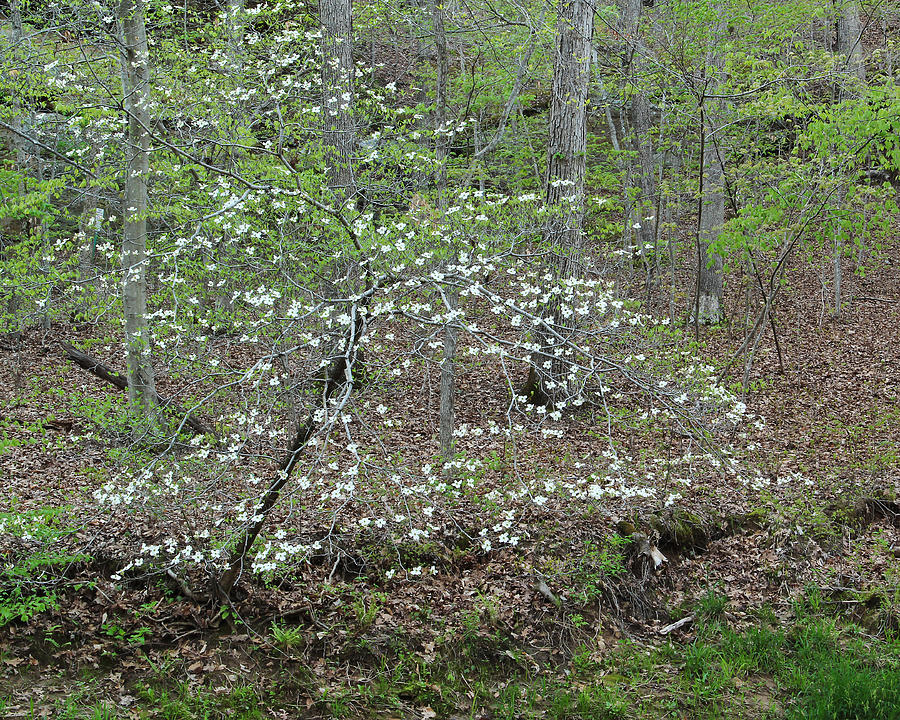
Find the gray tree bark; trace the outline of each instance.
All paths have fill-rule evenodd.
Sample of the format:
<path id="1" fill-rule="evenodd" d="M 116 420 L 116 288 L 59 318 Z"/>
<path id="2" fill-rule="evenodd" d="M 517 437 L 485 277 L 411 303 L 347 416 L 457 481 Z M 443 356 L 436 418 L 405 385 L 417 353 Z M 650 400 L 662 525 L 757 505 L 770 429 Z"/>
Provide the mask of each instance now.
<path id="1" fill-rule="evenodd" d="M 122 44 L 121 63 L 124 108 L 128 119 L 127 142 L 127 162 L 124 203 L 124 232 L 122 258 L 124 272 L 123 293 L 127 366 L 128 394 L 133 410 L 151 422 L 156 416 L 157 397 L 151 351 L 151 336 L 147 314 L 146 254 L 149 162 L 149 53 L 144 18 L 143 0 L 121 0 L 118 10 Z"/>
<path id="2" fill-rule="evenodd" d="M 883 38 L 882 45 L 884 49 L 884 74 L 888 77 L 893 77 L 894 73 L 893 42 L 893 34 L 889 29 L 889 25 L 887 17 L 887 9 L 883 7 L 881 15 L 880 24 Z"/>
<path id="3" fill-rule="evenodd" d="M 447 174 L 446 165 L 448 153 L 447 117 L 448 103 L 449 57 L 445 26 L 444 7 L 441 0 L 431 0 L 430 5 L 436 52 L 436 99 L 434 116 L 435 152 L 438 165 L 436 184 L 438 206 L 442 214 L 446 209 Z M 455 358 L 457 343 L 457 330 L 452 321 L 445 324 L 440 386 L 439 430 L 441 455 L 445 462 L 452 461 L 454 454 L 455 400 Z M 459 299 L 458 290 L 454 285 L 447 288 L 444 299 L 448 313 L 456 313 Z M 451 249 L 450 256 L 453 263 L 456 258 L 456 251 Z"/>
<path id="4" fill-rule="evenodd" d="M 695 320 L 697 324 L 712 325 L 720 322 L 725 318 L 722 306 L 723 294 L 723 260 L 721 256 L 711 251 L 709 246 L 717 240 L 725 219 L 723 150 L 717 130 L 722 126 L 725 104 L 723 99 L 713 99 L 706 97 L 717 92 L 722 59 L 717 50 L 714 37 L 712 46 L 707 55 L 705 72 L 707 79 L 702 90 L 700 124 L 702 154 L 701 163 L 700 192 L 701 196 L 698 223 L 698 248 L 699 262 Z M 720 20 L 716 36 L 721 37 L 725 32 L 726 22 Z"/>
<path id="5" fill-rule="evenodd" d="M 837 19 L 837 33 L 836 52 L 844 58 L 845 74 L 852 76 L 862 84 L 866 82 L 866 72 L 862 42 L 862 28 L 858 2 L 844 2 L 838 10 Z"/>
<path id="6" fill-rule="evenodd" d="M 557 256 L 556 279 L 558 284 L 581 273 L 583 247 L 584 191 L 586 168 L 586 110 L 589 86 L 594 18 L 594 5 L 587 0 L 562 0 L 558 9 L 557 33 L 548 138 L 548 165 L 545 200 L 550 213 L 543 231 L 544 242 Z M 542 350 L 537 355 L 537 362 L 532 364 L 524 394 L 537 404 L 552 403 L 566 392 L 567 384 L 563 363 L 555 354 L 555 343 L 548 332 L 540 339 Z M 564 319 L 558 300 L 549 310 L 557 330 L 567 331 L 566 324 L 573 321 Z"/>
<path id="7" fill-rule="evenodd" d="M 837 319 L 841 316 L 843 300 L 842 291 L 842 271 L 843 243 L 843 230 L 840 223 L 835 220 L 835 225 L 832 230 L 833 238 L 833 270 L 834 274 L 833 289 L 833 305 L 832 316 Z M 840 191 L 835 194 L 835 199 L 839 207 L 844 193 Z"/>
<path id="8" fill-rule="evenodd" d="M 710 244 L 717 240 L 725 219 L 724 182 L 724 173 L 717 141 L 705 127 L 702 132 L 707 133 L 703 155 L 704 174 L 701 217 L 699 223 L 699 239 L 702 251 L 702 260 L 699 270 L 699 280 L 698 319 L 700 324 L 717 324 L 724 318 L 722 306 L 723 290 L 723 261 L 721 256 L 710 251 Z"/>
<path id="9" fill-rule="evenodd" d="M 548 139 L 548 166 L 545 201 L 547 206 L 555 211 L 545 227 L 544 237 L 560 254 L 559 274 L 561 278 L 569 277 L 579 264 L 583 245 L 584 185 L 586 170 L 586 108 L 590 75 L 591 43 L 593 32 L 594 6 L 585 0 L 562 0 L 559 11 Z"/>
<path id="10" fill-rule="evenodd" d="M 352 160 L 355 149 L 356 137 L 353 114 L 355 65 L 353 60 L 352 9 L 352 0 L 319 0 L 319 17 L 322 28 L 321 51 L 321 76 L 323 101 L 325 160 L 327 168 L 329 189 L 343 202 L 350 198 L 355 192 Z"/>
<path id="11" fill-rule="evenodd" d="M 83 288 L 94 278 L 94 262 L 96 251 L 96 240 L 102 226 L 103 210 L 97 207 L 97 192 L 90 188 L 85 195 L 84 207 L 81 214 L 80 228 L 82 237 L 78 268 L 79 282 Z"/>
<path id="12" fill-rule="evenodd" d="M 440 400 L 440 411 L 439 426 L 441 455 L 446 463 L 454 458 L 455 447 L 453 431 L 455 427 L 455 357 L 457 345 L 457 328 L 449 322 L 445 327 L 444 332 L 443 355 L 441 367 Z M 445 305 L 448 312 L 455 312 L 458 307 L 459 296 L 457 288 L 453 287 L 448 290 Z"/>
<path id="13" fill-rule="evenodd" d="M 843 61 L 843 71 L 836 87 L 837 100 L 843 100 L 857 96 L 859 89 L 866 83 L 866 72 L 861 38 L 862 30 L 858 3 L 854 1 L 844 2 L 837 8 L 836 29 L 836 52 Z M 834 318 L 840 318 L 843 303 L 842 260 L 844 249 L 843 230 L 838 221 L 833 231 L 833 262 L 834 280 L 833 309 L 832 314 Z M 841 190 L 834 195 L 839 208 L 845 193 Z"/>
<path id="14" fill-rule="evenodd" d="M 449 56 L 444 19 L 444 8 L 441 0 L 431 0 L 430 5 L 436 52 L 436 98 L 434 115 L 435 153 L 438 169 L 436 177 L 436 187 L 439 207 L 443 211 L 446 206 L 446 184 L 447 180 L 446 163 L 448 152 L 447 115 L 448 99 Z"/>
<path id="15" fill-rule="evenodd" d="M 651 125 L 650 105 L 646 92 L 641 86 L 640 75 L 646 65 L 642 45 L 639 39 L 639 29 L 643 0 L 625 0 L 623 19 L 624 30 L 628 39 L 627 53 L 630 60 L 629 65 L 632 84 L 636 89 L 632 92 L 628 109 L 628 117 L 632 130 L 632 148 L 637 159 L 637 167 L 632 171 L 640 193 L 635 204 L 637 226 L 635 236 L 640 254 L 643 259 L 646 255 L 646 248 L 653 245 L 655 238 L 655 204 L 656 188 L 652 138 L 650 133 Z"/>
<path id="16" fill-rule="evenodd" d="M 11 30 L 10 42 L 15 52 L 19 52 L 23 34 L 23 29 L 20 2 L 19 0 L 10 0 L 9 6 Z M 23 173 L 27 173 L 27 161 L 26 142 L 22 136 L 14 134 L 11 139 L 16 151 L 16 160 L 17 166 Z M 14 129 L 21 132 L 23 128 L 22 115 L 23 111 L 17 98 L 13 98 L 13 106 L 16 112 L 11 122 Z M 20 183 L 20 192 L 24 192 L 24 183 Z"/>

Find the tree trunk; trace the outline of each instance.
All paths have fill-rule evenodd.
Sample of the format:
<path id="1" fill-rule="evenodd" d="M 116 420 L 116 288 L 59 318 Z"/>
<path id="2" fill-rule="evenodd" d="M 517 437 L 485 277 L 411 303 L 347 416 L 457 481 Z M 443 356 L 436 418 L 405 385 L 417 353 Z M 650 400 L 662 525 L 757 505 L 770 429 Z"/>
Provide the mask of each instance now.
<path id="1" fill-rule="evenodd" d="M 725 219 L 724 174 L 718 146 L 716 140 L 707 134 L 704 146 L 704 155 L 703 159 L 704 171 L 701 216 L 699 222 L 699 240 L 701 248 L 701 263 L 699 269 L 699 277 L 698 320 L 700 324 L 710 325 L 720 323 L 723 318 L 722 302 L 723 294 L 723 261 L 721 256 L 710 251 L 710 246 L 717 238 Z"/>
<path id="2" fill-rule="evenodd" d="M 724 99 L 719 99 L 711 102 L 707 96 L 717 91 L 722 60 L 717 48 L 717 39 L 725 36 L 726 24 L 720 15 L 716 33 L 706 57 L 705 79 L 700 98 L 701 165 L 699 187 L 700 198 L 698 224 L 698 272 L 695 326 L 719 324 L 725 317 L 722 306 L 723 294 L 723 258 L 710 250 L 710 245 L 717 240 L 725 219 L 723 150 L 717 130 L 724 125 Z"/>
<path id="3" fill-rule="evenodd" d="M 449 322 L 444 329 L 443 357 L 441 367 L 440 400 L 440 446 L 442 458 L 446 463 L 454 458 L 455 397 L 455 357 L 457 345 L 457 328 Z M 452 312 L 457 309 L 459 300 L 458 289 L 450 287 L 447 298 L 447 309 Z"/>
<path id="4" fill-rule="evenodd" d="M 557 256 L 556 277 L 557 285 L 580 274 L 583 245 L 584 189 L 586 166 L 586 108 L 589 84 L 594 16 L 594 5 L 586 0 L 563 0 L 559 7 L 548 143 L 548 167 L 545 202 L 550 212 L 543 231 L 544 244 Z M 564 363 L 555 355 L 556 343 L 546 331 L 540 339 L 541 351 L 537 353 L 537 362 L 532 365 L 524 393 L 533 403 L 552 404 L 564 395 L 568 387 Z M 573 313 L 565 320 L 558 294 L 546 314 L 552 316 L 557 331 L 565 331 L 574 318 Z"/>
<path id="5" fill-rule="evenodd" d="M 10 0 L 9 7 L 11 30 L 10 41 L 14 52 L 19 52 L 23 34 L 20 0 Z M 16 151 L 16 159 L 17 169 L 23 173 L 23 178 L 27 173 L 27 161 L 26 142 L 23 137 L 14 133 L 11 139 Z M 15 114 L 10 122 L 15 130 L 21 132 L 23 128 L 22 116 L 25 112 L 21 107 L 18 97 L 11 98 Z M 20 181 L 20 192 L 25 193 L 24 181 Z"/>
<path id="6" fill-rule="evenodd" d="M 548 168 L 546 188 L 546 205 L 555 211 L 552 218 L 545 227 L 544 236 L 560 254 L 560 277 L 568 277 L 579 262 L 583 241 L 582 232 L 584 209 L 583 201 L 586 166 L 586 107 L 590 74 L 591 46 L 593 32 L 594 6 L 585 0 L 567 0 L 560 5 L 557 32 L 557 42 L 553 81 L 548 144 Z"/>
<path id="7" fill-rule="evenodd" d="M 147 315 L 146 255 L 149 160 L 149 53 L 144 18 L 143 0 L 121 0 L 119 7 L 120 30 L 122 38 L 121 66 L 123 90 L 123 105 L 128 118 L 127 165 L 125 187 L 125 221 L 122 258 L 124 271 L 123 298 L 127 362 L 128 394 L 133 410 L 145 419 L 153 419 L 156 414 L 157 397 L 151 355 L 151 336 Z"/>
<path id="8" fill-rule="evenodd" d="M 861 84 L 866 83 L 866 73 L 862 41 L 862 28 L 858 2 L 844 2 L 838 12 L 837 23 L 837 37 L 836 50 L 844 59 L 844 66 L 846 74 L 855 78 Z"/>
<path id="9" fill-rule="evenodd" d="M 81 216 L 81 246 L 79 254 L 78 275 L 82 292 L 86 293 L 88 286 L 94 279 L 94 267 L 97 239 L 102 227 L 103 215 L 103 209 L 97 207 L 97 191 L 90 188 L 86 191 L 84 207 Z M 87 311 L 89 303 L 85 301 L 84 310 Z"/>
<path id="10" fill-rule="evenodd" d="M 843 60 L 843 74 L 836 87 L 837 100 L 844 100 L 858 96 L 860 88 L 866 83 L 866 73 L 861 39 L 862 31 L 858 2 L 844 2 L 837 15 L 836 52 Z M 843 301 L 842 292 L 842 274 L 841 261 L 843 253 L 844 232 L 840 222 L 836 222 L 833 232 L 834 236 L 833 260 L 834 280 L 834 294 L 833 317 L 838 319 L 841 315 Z M 843 191 L 838 191 L 835 195 L 837 207 L 841 206 L 844 195 Z"/>
<path id="11" fill-rule="evenodd" d="M 642 0 L 625 0 L 623 23 L 629 44 L 626 49 L 629 60 L 631 83 L 635 89 L 631 94 L 628 110 L 628 117 L 632 130 L 632 147 L 637 159 L 637 167 L 632 171 L 640 193 L 635 204 L 637 229 L 635 235 L 640 256 L 645 259 L 647 247 L 654 245 L 656 219 L 655 214 L 655 204 L 656 188 L 653 155 L 653 145 L 650 133 L 651 125 L 650 105 L 646 93 L 640 84 L 641 80 L 640 75 L 645 65 L 642 45 L 639 41 L 639 30 L 642 5 Z"/>
<path id="12" fill-rule="evenodd" d="M 841 263 L 843 252 L 843 239 L 841 227 L 839 225 L 833 230 L 834 240 L 834 251 L 833 263 L 834 273 L 834 294 L 833 317 L 837 319 L 841 316 L 842 302 L 842 268 Z"/>
<path id="13" fill-rule="evenodd" d="M 231 66 L 229 70 L 232 74 L 236 84 L 241 84 L 244 66 L 244 38 L 245 4 L 244 0 L 228 0 L 226 12 L 227 50 Z"/>
<path id="14" fill-rule="evenodd" d="M 882 33 L 882 46 L 884 49 L 884 73 L 888 78 L 892 78 L 894 74 L 893 49 L 893 33 L 889 31 L 889 25 L 887 17 L 887 9 L 883 8 L 880 22 Z"/>
<path id="15" fill-rule="evenodd" d="M 21 133 L 26 129 L 22 119 L 26 111 L 22 108 L 19 98 L 16 96 L 10 99 L 14 116 L 9 120 L 13 131 L 10 141 L 16 156 L 16 169 L 19 173 L 17 190 L 20 197 L 27 193 L 27 180 L 29 172 L 28 161 L 27 142 Z M 20 4 L 19 0 L 10 0 L 9 7 L 10 23 L 11 27 L 10 42 L 14 53 L 19 53 L 23 35 L 23 29 Z M 12 329 L 8 336 L 11 341 L 11 347 L 20 347 L 21 337 L 18 314 L 18 296 L 14 289 L 9 297 L 8 310 Z M 30 219 L 26 218 L 19 218 L 12 232 L 26 234 L 30 231 Z M 22 374 L 16 373 L 17 384 Z M 0 228 L 7 229 L 1 221 Z"/>
<path id="16" fill-rule="evenodd" d="M 353 115 L 355 67 L 352 50 L 352 0 L 320 0 L 319 7 L 320 22 L 322 26 L 321 57 L 321 75 L 323 99 L 325 161 L 327 168 L 329 188 L 343 203 L 355 193 L 352 160 L 356 142 Z"/>
<path id="17" fill-rule="evenodd" d="M 434 116 L 435 152 L 438 169 L 436 179 L 437 202 L 442 214 L 446 209 L 447 174 L 446 165 L 448 153 L 447 117 L 449 64 L 449 57 L 444 20 L 444 7 L 441 0 L 432 0 L 430 4 L 436 51 L 436 99 Z M 444 462 L 452 461 L 454 454 L 455 401 L 455 358 L 457 343 L 457 330 L 450 322 L 446 324 L 444 330 L 443 356 L 441 366 L 439 423 L 440 449 Z M 446 295 L 447 312 L 454 313 L 458 306 L 459 296 L 457 288 L 450 286 Z M 450 253 L 451 262 L 455 261 L 457 253 L 453 249 Z"/>
<path id="18" fill-rule="evenodd" d="M 444 20 L 444 8 L 441 0 L 431 0 L 431 11 L 436 51 L 436 98 L 434 116 L 435 152 L 438 169 L 436 181 L 439 208 L 443 211 L 446 207 L 446 161 L 448 153 L 447 116 L 448 96 L 449 57 Z"/>

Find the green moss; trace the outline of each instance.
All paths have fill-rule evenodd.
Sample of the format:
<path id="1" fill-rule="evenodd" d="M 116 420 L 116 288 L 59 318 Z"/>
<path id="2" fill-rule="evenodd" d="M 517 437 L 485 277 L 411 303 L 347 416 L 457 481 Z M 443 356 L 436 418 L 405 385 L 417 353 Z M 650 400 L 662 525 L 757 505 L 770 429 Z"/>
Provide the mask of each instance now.
<path id="1" fill-rule="evenodd" d="M 650 520 L 650 525 L 659 535 L 659 545 L 664 546 L 670 546 L 680 549 L 704 548 L 712 538 L 714 525 L 699 515 L 680 508 L 676 508 L 659 515 L 653 516 Z"/>

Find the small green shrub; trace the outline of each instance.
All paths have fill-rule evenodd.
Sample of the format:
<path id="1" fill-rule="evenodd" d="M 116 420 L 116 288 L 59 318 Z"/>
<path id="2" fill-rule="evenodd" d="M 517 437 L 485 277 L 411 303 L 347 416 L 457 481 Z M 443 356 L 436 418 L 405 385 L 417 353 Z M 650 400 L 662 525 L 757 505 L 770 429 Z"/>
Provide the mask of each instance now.
<path id="1" fill-rule="evenodd" d="M 290 649 L 302 645 L 304 641 L 303 628 L 299 626 L 289 626 L 283 622 L 273 622 L 270 631 L 274 642 L 278 645 L 285 649 Z"/>
<path id="2" fill-rule="evenodd" d="M 7 562 L 0 569 L 0 627 L 16 621 L 27 622 L 40 613 L 57 608 L 59 604 L 58 595 L 54 589 L 55 569 L 72 563 L 89 559 L 87 555 L 70 553 L 64 547 L 54 547 L 54 542 L 64 537 L 70 530 L 61 521 L 66 508 L 49 507 L 43 509 L 20 512 L 13 511 L 0 513 L 0 532 L 21 539 L 22 553 L 7 556 Z"/>

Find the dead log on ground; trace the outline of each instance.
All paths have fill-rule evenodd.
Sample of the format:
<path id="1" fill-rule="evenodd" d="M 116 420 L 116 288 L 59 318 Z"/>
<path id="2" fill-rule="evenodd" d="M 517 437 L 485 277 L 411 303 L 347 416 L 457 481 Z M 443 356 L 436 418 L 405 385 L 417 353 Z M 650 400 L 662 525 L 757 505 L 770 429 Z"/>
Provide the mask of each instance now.
<path id="1" fill-rule="evenodd" d="M 127 377 L 105 365 L 99 360 L 79 350 L 70 344 L 60 341 L 59 344 L 66 353 L 69 360 L 99 378 L 110 383 L 122 391 L 126 391 L 128 387 Z M 170 400 L 160 397 L 159 402 L 160 406 L 183 418 L 183 425 L 198 435 L 214 435 L 211 429 L 193 415 L 187 412 L 179 405 Z"/>

